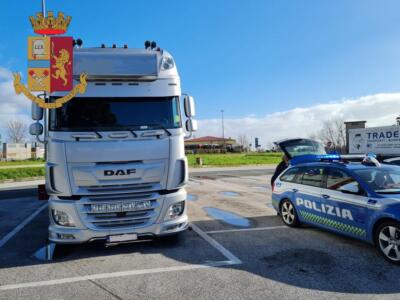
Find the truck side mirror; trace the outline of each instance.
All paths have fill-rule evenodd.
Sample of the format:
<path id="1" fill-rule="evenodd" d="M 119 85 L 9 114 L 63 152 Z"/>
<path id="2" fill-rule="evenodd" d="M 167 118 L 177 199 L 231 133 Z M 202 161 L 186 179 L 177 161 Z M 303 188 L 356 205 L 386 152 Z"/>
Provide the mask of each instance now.
<path id="1" fill-rule="evenodd" d="M 197 120 L 192 119 L 188 119 L 185 124 L 186 126 L 186 130 L 189 132 L 194 132 L 198 130 L 198 125 Z"/>
<path id="2" fill-rule="evenodd" d="M 31 124 L 29 128 L 29 132 L 31 135 L 38 136 L 42 134 L 43 132 L 43 125 L 41 123 L 37 122 L 32 124 Z"/>
<path id="3" fill-rule="evenodd" d="M 32 105 L 31 116 L 33 120 L 38 121 L 43 119 L 43 108 L 39 107 L 36 103 L 32 102 Z"/>
<path id="4" fill-rule="evenodd" d="M 194 100 L 192 96 L 186 95 L 184 98 L 184 108 L 186 117 L 189 118 L 195 117 L 195 104 Z"/>

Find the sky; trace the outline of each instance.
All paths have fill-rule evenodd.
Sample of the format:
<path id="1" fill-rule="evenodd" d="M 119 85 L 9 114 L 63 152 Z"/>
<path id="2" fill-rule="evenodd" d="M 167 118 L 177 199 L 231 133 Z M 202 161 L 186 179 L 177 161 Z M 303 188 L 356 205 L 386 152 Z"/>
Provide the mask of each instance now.
<path id="1" fill-rule="evenodd" d="M 200 130 L 196 135 L 221 135 L 221 108 L 225 111 L 226 136 L 236 137 L 240 134 L 246 134 L 249 138 L 260 137 L 261 144 L 265 146 L 275 139 L 314 133 L 325 120 L 336 117 L 366 119 L 369 125 L 391 125 L 400 111 L 400 68 L 400 1 L 340 0 L 321 1 L 313 0 L 189 0 L 149 1 L 127 0 L 104 1 L 47 0 L 47 10 L 62 11 L 73 17 L 68 34 L 83 39 L 85 47 L 118 44 L 127 44 L 131 47 L 142 47 L 145 40 L 153 40 L 174 56 L 180 73 L 183 91 L 194 96 L 197 106 L 197 117 L 200 122 Z M 27 17 L 41 10 L 41 0 L 4 1 L 0 0 L 0 31 L 2 38 L 0 45 L 0 132 L 4 132 L 4 120 L 17 117 L 28 121 L 29 101 L 13 94 L 11 71 L 26 72 L 27 58 L 26 41 L 28 36 L 34 34 Z"/>

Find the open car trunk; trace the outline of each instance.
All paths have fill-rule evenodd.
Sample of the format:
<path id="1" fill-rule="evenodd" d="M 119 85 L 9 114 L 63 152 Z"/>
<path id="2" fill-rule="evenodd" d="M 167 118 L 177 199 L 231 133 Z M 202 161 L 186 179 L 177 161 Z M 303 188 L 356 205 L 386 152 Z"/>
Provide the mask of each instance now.
<path id="1" fill-rule="evenodd" d="M 302 155 L 317 154 L 321 155 L 326 153 L 324 146 L 320 143 L 316 141 L 309 139 L 299 138 L 294 139 L 289 139 L 281 140 L 274 143 L 284 152 L 284 154 L 290 159 Z"/>

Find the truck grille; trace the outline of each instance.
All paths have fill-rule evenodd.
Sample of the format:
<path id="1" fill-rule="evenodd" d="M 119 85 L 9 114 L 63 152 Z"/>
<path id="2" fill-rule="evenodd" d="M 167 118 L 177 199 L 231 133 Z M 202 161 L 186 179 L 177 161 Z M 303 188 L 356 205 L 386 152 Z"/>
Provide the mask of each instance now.
<path id="1" fill-rule="evenodd" d="M 89 228 L 97 230 L 106 229 L 135 228 L 149 225 L 155 222 L 160 212 L 161 204 L 160 195 L 157 193 L 147 193 L 145 194 L 127 194 L 113 195 L 91 196 L 82 197 L 81 201 L 79 201 L 79 210 L 83 220 Z M 113 204 L 117 203 L 120 204 L 136 202 L 149 201 L 151 206 L 135 209 L 131 211 L 103 212 L 91 211 L 92 204 Z"/>
<path id="2" fill-rule="evenodd" d="M 161 184 L 158 182 L 150 182 L 152 183 L 129 184 L 107 185 L 86 186 L 86 187 L 81 186 L 79 189 L 84 191 L 83 193 L 87 192 L 88 193 L 98 194 L 131 193 L 137 193 L 150 191 L 157 190 L 161 190 Z"/>

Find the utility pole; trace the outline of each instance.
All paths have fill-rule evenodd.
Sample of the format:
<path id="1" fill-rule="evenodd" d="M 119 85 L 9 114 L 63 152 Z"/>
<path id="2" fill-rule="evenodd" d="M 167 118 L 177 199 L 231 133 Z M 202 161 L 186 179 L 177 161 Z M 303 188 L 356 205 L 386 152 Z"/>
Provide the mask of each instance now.
<path id="1" fill-rule="evenodd" d="M 225 142 L 224 127 L 224 111 L 225 110 L 221 109 L 221 116 L 222 126 L 222 130 L 223 146 L 223 150 L 225 150 Z"/>
<path id="2" fill-rule="evenodd" d="M 221 113 L 222 127 L 222 136 L 224 140 L 224 111 L 222 108 Z"/>

